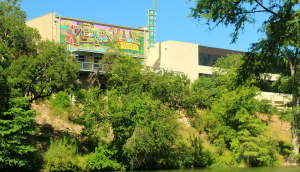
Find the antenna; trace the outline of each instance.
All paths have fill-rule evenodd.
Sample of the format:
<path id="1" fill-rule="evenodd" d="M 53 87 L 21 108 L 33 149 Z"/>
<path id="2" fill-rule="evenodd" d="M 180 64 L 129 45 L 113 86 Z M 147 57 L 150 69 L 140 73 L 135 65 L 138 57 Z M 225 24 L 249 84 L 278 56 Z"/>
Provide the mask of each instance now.
<path id="1" fill-rule="evenodd" d="M 157 4 L 157 0 L 154 0 L 154 5 L 155 9 L 148 9 L 147 12 L 147 18 L 148 18 L 147 22 L 149 34 L 148 45 L 149 43 L 148 49 L 150 50 L 151 47 L 154 47 L 155 39 L 155 35 L 156 29 L 155 31 L 156 23 L 156 14 Z"/>

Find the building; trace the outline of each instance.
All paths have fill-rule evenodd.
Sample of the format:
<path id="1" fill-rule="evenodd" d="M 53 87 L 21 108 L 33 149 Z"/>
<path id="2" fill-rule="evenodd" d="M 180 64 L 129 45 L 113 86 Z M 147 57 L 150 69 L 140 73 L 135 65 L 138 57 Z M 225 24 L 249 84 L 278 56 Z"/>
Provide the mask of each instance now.
<path id="1" fill-rule="evenodd" d="M 156 43 L 154 48 L 151 48 L 148 56 L 147 63 L 150 66 L 161 68 L 168 70 L 175 71 L 179 71 L 185 74 L 193 81 L 197 79 L 201 76 L 210 77 L 212 76 L 212 69 L 218 58 L 223 57 L 234 54 L 244 54 L 245 52 L 231 50 L 202 46 L 192 43 L 182 42 L 170 40 L 158 43 Z M 262 94 L 256 98 L 261 99 L 267 99 L 271 103 L 279 106 L 291 101 L 291 96 L 287 94 L 268 92 L 262 92 Z M 276 74 L 270 74 L 269 80 L 273 81 L 276 80 L 277 76 Z"/>
<path id="2" fill-rule="evenodd" d="M 229 54 L 244 54 L 244 52 L 229 50 L 215 48 L 202 46 L 196 44 L 169 40 L 164 42 L 156 43 L 154 48 L 151 48 L 149 53 L 148 64 L 150 66 L 163 68 L 167 70 L 180 71 L 187 75 L 192 81 L 196 80 L 201 75 L 207 76 L 211 76 L 212 72 L 211 70 L 213 66 L 219 57 L 223 56 L 227 56 Z"/>
<path id="3" fill-rule="evenodd" d="M 127 53 L 131 55 L 135 58 L 138 57 L 144 60 L 144 64 L 148 66 L 175 72 L 185 74 L 193 81 L 203 75 L 207 77 L 210 77 L 212 73 L 212 67 L 220 56 L 226 57 L 229 54 L 243 54 L 245 52 L 201 46 L 197 44 L 175 41 L 168 41 L 157 43 L 149 49 L 146 47 L 149 47 L 148 42 L 149 34 L 147 29 L 134 28 L 89 21 L 59 16 L 55 16 L 55 12 L 53 12 L 28 21 L 25 23 L 31 27 L 38 29 L 43 39 L 55 40 L 58 43 L 66 45 L 71 52 L 78 60 L 80 67 L 80 73 L 79 77 L 82 82 L 81 87 L 84 88 L 89 88 L 90 84 L 87 80 L 89 74 L 93 72 L 95 68 L 102 68 L 103 64 L 98 63 L 104 54 L 108 52 L 107 45 L 110 43 L 116 43 Z M 286 95 L 267 92 L 263 92 L 262 96 L 258 97 L 260 99 L 264 98 L 269 100 L 270 103 L 277 104 L 283 104 L 291 100 Z M 106 80 L 105 79 L 101 81 L 101 85 L 105 90 L 106 84 Z M 270 75 L 272 76 L 271 80 L 275 80 L 277 75 Z"/>
<path id="4" fill-rule="evenodd" d="M 80 73 L 79 77 L 82 82 L 81 87 L 84 88 L 89 88 L 89 83 L 87 80 L 88 75 L 96 68 L 101 68 L 103 64 L 98 63 L 104 54 L 108 52 L 108 45 L 111 43 L 117 43 L 122 50 L 136 58 L 147 59 L 148 55 L 147 46 L 148 48 L 148 32 L 146 29 L 134 28 L 89 21 L 59 16 L 56 16 L 54 12 L 35 18 L 26 22 L 27 25 L 37 29 L 44 40 L 46 39 L 53 40 L 62 44 L 66 45 L 71 52 L 78 60 L 80 67 Z M 107 82 L 103 80 L 101 84 L 104 88 Z"/>

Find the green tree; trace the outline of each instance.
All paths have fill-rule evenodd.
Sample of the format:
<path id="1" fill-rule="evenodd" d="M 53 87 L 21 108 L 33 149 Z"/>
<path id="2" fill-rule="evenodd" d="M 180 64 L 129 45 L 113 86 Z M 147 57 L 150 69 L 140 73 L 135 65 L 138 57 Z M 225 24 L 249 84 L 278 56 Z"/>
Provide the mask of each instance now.
<path id="1" fill-rule="evenodd" d="M 13 79 L 16 84 L 15 85 L 20 88 L 24 96 L 31 96 L 30 102 L 39 98 L 46 97 L 59 90 L 63 90 L 70 91 L 75 88 L 78 83 L 77 78 L 78 76 L 79 66 L 75 57 L 71 55 L 64 45 L 61 45 L 52 41 L 47 40 L 38 42 L 35 48 L 35 52 L 33 53 L 21 55 L 15 60 L 14 60 L 10 66 L 9 74 Z"/>
<path id="2" fill-rule="evenodd" d="M 203 76 L 200 77 L 192 83 L 192 87 L 194 94 L 195 92 L 196 99 L 196 103 L 201 106 L 211 107 L 214 100 L 219 95 L 219 91 L 215 88 L 217 88 L 217 83 L 215 82 L 215 78 L 217 77 L 213 76 L 212 78 L 207 78 Z"/>
<path id="3" fill-rule="evenodd" d="M 21 11 L 17 1 L 1 1 L 0 4 L 0 69 L 0 136 L 0 169 L 12 171 L 26 170 L 30 171 L 34 169 L 31 162 L 33 158 L 31 154 L 37 150 L 34 145 L 27 136 L 34 133 L 36 129 L 34 125 L 34 116 L 36 115 L 35 111 L 30 109 L 29 97 L 23 97 L 20 91 L 10 76 L 9 68 L 12 62 L 20 57 L 20 54 L 26 54 L 34 52 L 34 46 L 33 41 L 37 40 L 39 36 L 35 30 L 26 26 L 25 23 L 25 12 Z"/>
<path id="4" fill-rule="evenodd" d="M 91 136 L 99 143 L 97 148 L 94 142 L 95 151 L 88 156 L 87 165 L 90 169 L 98 170 L 137 169 L 152 169 L 182 167 L 191 167 L 185 164 L 192 158 L 192 165 L 197 166 L 204 166 L 210 163 L 209 159 L 202 162 L 202 159 L 208 159 L 202 157 L 203 148 L 200 140 L 194 139 L 195 143 L 190 146 L 194 149 L 192 151 L 184 145 L 179 145 L 178 151 L 173 151 L 177 141 L 182 138 L 178 131 L 180 127 L 178 120 L 179 112 L 186 108 L 194 109 L 194 104 L 191 85 L 187 77 L 176 75 L 172 73 L 165 73 L 162 75 L 158 75 L 142 65 L 140 60 L 124 54 L 121 53 L 107 56 L 103 61 L 109 61 L 108 70 L 106 74 L 109 79 L 109 90 L 105 93 L 101 92 L 98 88 L 93 88 L 88 91 L 82 91 L 83 102 L 83 113 L 78 119 L 84 127 L 84 134 Z M 107 138 L 108 130 L 112 131 L 113 136 L 110 142 Z M 179 151 L 185 149 L 185 154 Z M 111 57 L 111 59 L 106 58 Z"/>
<path id="5" fill-rule="evenodd" d="M 258 43 L 252 44 L 250 52 L 246 54 L 242 72 L 243 76 L 249 77 L 254 74 L 258 78 L 264 73 L 271 73 L 277 70 L 282 77 L 288 77 L 291 83 L 287 86 L 292 90 L 293 104 L 293 109 L 297 108 L 297 101 L 299 97 L 299 80 L 297 76 L 297 69 L 299 65 L 300 32 L 300 22 L 299 18 L 300 16 L 299 1 L 290 0 L 286 1 L 266 1 L 252 0 L 248 1 L 244 0 L 234 1 L 228 0 L 224 1 L 210 0 L 197 0 L 195 7 L 191 9 L 191 17 L 199 20 L 204 18 L 211 29 L 211 25 L 217 26 L 222 23 L 226 26 L 232 25 L 236 28 L 232 34 L 232 42 L 235 42 L 239 33 L 245 29 L 245 23 L 255 23 L 254 13 L 263 13 L 267 14 L 262 26 L 259 31 L 266 33 L 266 38 L 260 40 Z M 293 117 L 292 122 L 292 143 L 294 146 L 294 153 L 299 154 L 299 136 L 298 132 L 299 126 L 299 116 L 294 109 L 292 112 Z"/>
<path id="6" fill-rule="evenodd" d="M 34 166 L 32 163 L 32 153 L 36 151 L 34 144 L 28 137 L 28 136 L 36 131 L 35 122 L 34 118 L 36 114 L 34 110 L 30 110 L 30 105 L 28 97 L 23 97 L 19 89 L 14 89 L 7 78 L 3 75 L 4 71 L 2 65 L 3 60 L 0 59 L 0 169 L 4 170 L 15 171 L 19 171 L 21 167 L 24 171 L 28 170 L 29 171 L 33 170 Z"/>
<path id="7" fill-rule="evenodd" d="M 12 171 L 27 170 L 32 171 L 35 166 L 31 163 L 34 160 L 33 153 L 36 152 L 35 144 L 31 141 L 29 136 L 36 131 L 35 121 L 34 118 L 36 114 L 31 108 L 30 102 L 38 98 L 48 96 L 57 89 L 72 88 L 72 83 L 74 83 L 78 66 L 75 61 L 75 58 L 70 56 L 68 51 L 62 46 L 49 41 L 40 41 L 41 37 L 36 29 L 28 27 L 25 23 L 26 17 L 26 13 L 20 9 L 20 2 L 17 0 L 4 0 L 0 2 L 0 95 L 0 168 Z"/>
<path id="8" fill-rule="evenodd" d="M 5 72 L 7 76 L 13 78 L 14 82 L 14 88 L 19 88 L 24 96 L 31 96 L 30 102 L 39 98 L 49 96 L 54 92 L 61 89 L 72 89 L 77 84 L 76 80 L 78 75 L 78 71 L 79 67 L 74 56 L 72 56 L 65 46 L 59 44 L 49 40 L 41 41 L 41 37 L 36 29 L 27 26 L 25 22 L 26 17 L 26 13 L 20 9 L 20 5 L 18 0 L 6 0 L 0 2 L 0 56 L 6 69 Z"/>

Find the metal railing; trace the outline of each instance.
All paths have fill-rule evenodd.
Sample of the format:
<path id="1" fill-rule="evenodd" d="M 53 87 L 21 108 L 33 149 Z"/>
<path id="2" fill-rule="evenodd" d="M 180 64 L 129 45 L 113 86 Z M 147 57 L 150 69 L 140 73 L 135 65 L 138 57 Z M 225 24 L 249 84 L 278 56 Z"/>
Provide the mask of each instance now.
<path id="1" fill-rule="evenodd" d="M 78 61 L 77 63 L 79 64 L 80 68 L 80 70 L 93 70 L 91 71 L 97 70 L 97 69 L 101 71 L 105 71 L 105 64 L 98 63 L 88 62 L 82 62 Z"/>

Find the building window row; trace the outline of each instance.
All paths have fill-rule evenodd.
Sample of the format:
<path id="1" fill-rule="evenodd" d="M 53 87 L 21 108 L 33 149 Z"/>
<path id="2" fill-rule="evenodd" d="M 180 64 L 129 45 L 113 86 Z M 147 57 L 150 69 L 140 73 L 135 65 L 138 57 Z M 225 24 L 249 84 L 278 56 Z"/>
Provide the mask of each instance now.
<path id="1" fill-rule="evenodd" d="M 199 79 L 202 75 L 203 76 L 207 78 L 212 78 L 212 75 L 211 74 L 199 73 Z"/>
<path id="2" fill-rule="evenodd" d="M 198 63 L 199 65 L 208 66 L 213 66 L 216 62 L 218 59 L 222 57 L 221 55 L 207 54 L 203 53 L 199 53 L 198 58 Z"/>

